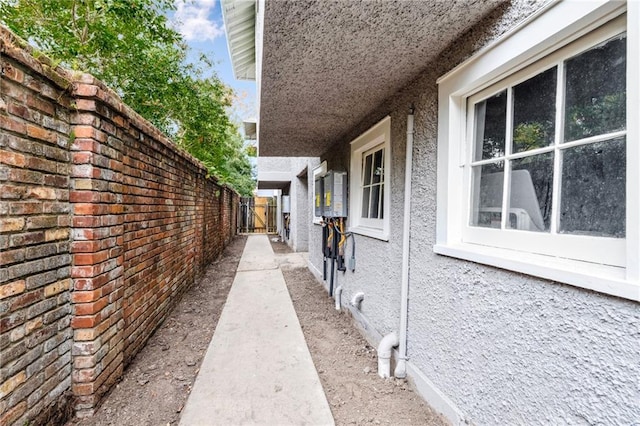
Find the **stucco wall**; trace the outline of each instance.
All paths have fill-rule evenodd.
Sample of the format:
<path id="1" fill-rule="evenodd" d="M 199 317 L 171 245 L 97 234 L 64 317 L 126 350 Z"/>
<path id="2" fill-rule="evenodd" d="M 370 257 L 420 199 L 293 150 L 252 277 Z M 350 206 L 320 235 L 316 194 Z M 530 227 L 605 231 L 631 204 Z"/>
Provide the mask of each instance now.
<path id="1" fill-rule="evenodd" d="M 412 102 L 416 108 L 412 186 L 409 324 L 408 361 L 423 373 L 461 412 L 463 418 L 474 424 L 630 424 L 640 422 L 640 306 L 636 303 L 569 286 L 434 254 L 436 203 L 437 78 L 442 75 L 541 6 L 544 2 L 512 2 L 489 16 L 448 49 L 411 84 L 379 107 L 364 121 L 335 145 L 324 157 L 328 162 L 328 169 L 349 170 L 349 142 L 387 115 L 391 116 L 391 144 L 392 166 L 390 179 L 392 195 L 390 241 L 386 242 L 357 236 L 357 270 L 338 277 L 345 290 L 343 304 L 356 291 L 365 291 L 362 316 L 380 335 L 399 327 L 401 239 L 407 109 Z M 320 248 L 321 231 L 319 225 L 311 228 L 310 260 L 317 273 L 323 272 Z"/>
<path id="2" fill-rule="evenodd" d="M 292 224 L 292 234 L 296 237 L 293 241 L 293 249 L 297 252 L 304 252 L 308 251 L 308 247 L 309 225 L 310 221 L 307 213 L 309 209 L 309 205 L 307 201 L 308 195 L 308 182 L 305 173 L 305 177 L 296 177 L 293 182 L 296 192 L 295 197 L 292 198 L 292 211 L 295 210 L 295 214 L 291 214 L 294 221 Z"/>
<path id="3" fill-rule="evenodd" d="M 307 252 L 309 247 L 309 226 L 313 218 L 309 216 L 310 206 L 308 199 L 308 192 L 313 188 L 308 186 L 307 173 L 320 163 L 317 157 L 258 157 L 258 180 L 274 187 L 284 187 L 283 194 L 291 196 L 290 234 L 287 243 L 297 252 Z"/>

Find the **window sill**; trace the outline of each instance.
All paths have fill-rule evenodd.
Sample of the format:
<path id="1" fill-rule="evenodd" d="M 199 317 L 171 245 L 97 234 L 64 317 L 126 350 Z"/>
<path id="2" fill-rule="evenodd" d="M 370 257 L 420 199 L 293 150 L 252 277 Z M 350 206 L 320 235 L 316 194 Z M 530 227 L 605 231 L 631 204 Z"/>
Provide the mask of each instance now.
<path id="1" fill-rule="evenodd" d="M 360 226 L 356 226 L 349 229 L 348 231 L 352 233 L 369 237 L 377 239 L 384 241 L 389 241 L 389 234 L 381 229 L 372 228 L 368 227 Z"/>
<path id="2" fill-rule="evenodd" d="M 480 245 L 460 243 L 454 245 L 438 244 L 434 246 L 434 252 L 443 255 L 458 258 L 555 281 L 594 291 L 635 301 L 640 301 L 640 283 L 625 280 L 625 268 L 608 266 L 573 260 L 484 246 Z"/>

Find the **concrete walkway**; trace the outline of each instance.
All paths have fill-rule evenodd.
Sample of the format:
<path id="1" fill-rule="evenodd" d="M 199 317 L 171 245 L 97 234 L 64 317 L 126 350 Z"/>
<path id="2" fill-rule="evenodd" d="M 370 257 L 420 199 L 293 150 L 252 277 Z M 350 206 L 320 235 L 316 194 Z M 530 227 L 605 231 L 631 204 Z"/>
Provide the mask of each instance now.
<path id="1" fill-rule="evenodd" d="M 232 287 L 190 395 L 181 417 L 180 426 L 204 425 L 334 425 L 333 418 L 286 287 L 284 279 L 266 235 L 255 235 L 248 238 Z"/>

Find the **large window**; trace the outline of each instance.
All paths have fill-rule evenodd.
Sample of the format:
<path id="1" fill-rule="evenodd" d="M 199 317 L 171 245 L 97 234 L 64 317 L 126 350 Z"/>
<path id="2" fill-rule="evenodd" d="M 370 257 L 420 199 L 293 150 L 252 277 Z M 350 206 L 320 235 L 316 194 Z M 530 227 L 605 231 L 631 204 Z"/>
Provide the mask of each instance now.
<path id="1" fill-rule="evenodd" d="M 353 232 L 381 239 L 387 240 L 389 229 L 389 216 L 388 212 L 389 192 L 387 180 L 389 175 L 390 162 L 389 158 L 390 126 L 390 119 L 387 117 L 351 143 L 350 199 L 349 220 Z"/>
<path id="2" fill-rule="evenodd" d="M 638 134 L 630 118 L 638 114 L 637 95 L 630 92 L 638 83 L 629 78 L 637 61 L 637 34 L 627 26 L 627 15 L 635 16 L 634 4 L 628 14 L 623 3 L 563 3 L 551 6 L 542 14 L 440 81 L 440 103 L 453 108 L 440 111 L 439 150 L 445 150 L 439 157 L 438 236 L 437 252 L 495 265 L 639 300 L 638 261 Z M 569 22 L 563 21 L 563 15 L 574 17 Z"/>

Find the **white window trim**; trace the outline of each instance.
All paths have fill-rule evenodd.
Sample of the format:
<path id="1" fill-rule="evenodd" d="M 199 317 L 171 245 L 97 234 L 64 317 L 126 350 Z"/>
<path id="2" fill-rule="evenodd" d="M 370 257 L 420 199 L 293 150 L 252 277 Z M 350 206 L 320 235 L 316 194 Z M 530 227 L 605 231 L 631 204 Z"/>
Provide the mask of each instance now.
<path id="1" fill-rule="evenodd" d="M 388 241 L 390 224 L 390 180 L 391 162 L 390 141 L 391 129 L 390 124 L 391 118 L 388 116 L 351 142 L 350 182 L 349 201 L 349 214 L 350 232 Z M 362 203 L 362 157 L 364 153 L 379 145 L 385 150 L 384 159 L 384 204 L 383 219 L 365 219 L 361 217 Z"/>
<path id="2" fill-rule="evenodd" d="M 317 177 L 323 177 L 327 172 L 327 161 L 325 160 L 319 165 L 315 167 L 312 171 L 312 177 L 313 181 L 312 186 L 312 207 L 313 223 L 317 225 L 322 225 L 322 216 L 315 216 L 315 193 L 316 191 L 315 184 Z"/>
<path id="3" fill-rule="evenodd" d="M 635 25 L 627 25 L 627 209 L 626 239 L 622 245 L 623 267 L 616 267 L 514 250 L 464 242 L 468 202 L 465 198 L 465 139 L 467 119 L 466 102 L 467 98 L 558 50 L 627 11 L 627 22 L 640 22 L 640 2 L 600 1 L 585 2 L 564 1 L 554 2 L 447 74 L 439 79 L 437 226 L 435 252 L 441 254 L 499 267 L 573 285 L 640 302 L 640 145 L 639 141 L 640 105 L 640 67 L 637 53 L 640 49 L 640 29 Z"/>

